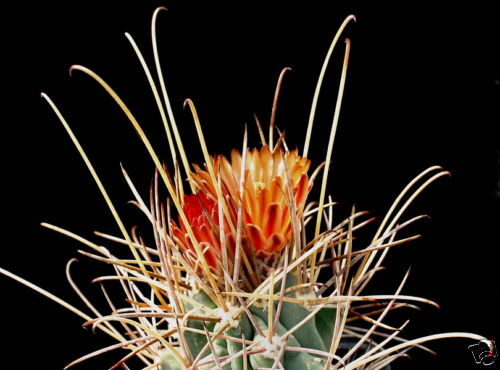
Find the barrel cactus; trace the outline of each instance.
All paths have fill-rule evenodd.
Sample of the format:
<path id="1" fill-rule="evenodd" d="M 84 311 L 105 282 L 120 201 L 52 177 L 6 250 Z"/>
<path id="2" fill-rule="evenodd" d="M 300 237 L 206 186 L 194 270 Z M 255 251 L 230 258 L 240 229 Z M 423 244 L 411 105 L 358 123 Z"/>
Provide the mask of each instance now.
<path id="1" fill-rule="evenodd" d="M 390 248 L 418 239 L 419 235 L 400 237 L 400 231 L 426 216 L 403 219 L 404 211 L 427 186 L 448 173 L 438 166 L 428 168 L 413 179 L 395 200 L 367 245 L 354 245 L 355 235 L 375 219 L 354 208 L 340 224 L 334 224 L 332 209 L 335 203 L 327 196 L 329 167 L 347 73 L 350 40 L 344 42 L 344 61 L 330 137 L 323 164 L 311 171 L 308 156 L 317 101 L 329 60 L 344 30 L 355 18 L 350 16 L 342 23 L 327 53 L 314 95 L 302 152 L 289 149 L 285 136 L 276 125 L 276 111 L 281 83 L 288 69 L 284 69 L 279 76 L 271 117 L 267 125 L 255 122 L 262 143 L 256 147 L 249 145 L 245 129 L 242 145 L 232 151 L 230 157 L 210 154 L 194 103 L 188 99 L 185 105 L 191 110 L 205 164 L 191 164 L 176 123 L 165 86 L 156 43 L 156 20 L 163 8 L 154 11 L 152 26 L 154 64 L 159 85 L 131 35 L 126 35 L 139 59 L 149 82 L 165 128 L 171 154 L 171 165 L 162 163 L 134 115 L 109 84 L 93 71 L 78 65 L 71 67 L 71 71 L 87 74 L 106 90 L 124 112 L 139 135 L 156 167 L 156 174 L 148 198 L 144 199 L 124 169 L 123 173 L 134 197 L 133 202 L 150 222 L 155 246 L 146 245 L 135 229 L 130 232 L 118 214 L 109 195 L 69 125 L 51 98 L 42 94 L 65 128 L 89 169 L 122 233 L 121 237 L 99 234 L 102 238 L 129 246 L 130 258 L 116 257 L 111 250 L 50 223 L 42 225 L 83 243 L 90 250 L 79 252 L 90 258 L 113 265 L 114 274 L 95 279 L 104 286 L 109 281 L 118 281 L 123 289 L 124 301 L 110 305 L 111 311 L 105 316 L 75 287 L 93 314 L 88 314 L 6 270 L 0 272 L 38 291 L 81 316 L 89 326 L 101 330 L 117 340 L 118 344 L 84 355 L 67 366 L 73 366 L 102 353 L 117 349 L 129 350 L 112 368 L 141 361 L 145 369 L 175 370 L 180 369 L 382 369 L 412 348 L 430 340 L 453 337 L 481 340 L 481 336 L 469 333 L 444 333 L 411 340 L 399 336 L 406 323 L 394 327 L 382 322 L 389 312 L 405 307 L 414 308 L 418 304 L 437 304 L 426 299 L 401 294 L 408 272 L 393 292 L 368 296 L 362 292 L 380 268 Z M 318 179 L 319 199 L 310 199 L 313 183 Z"/>

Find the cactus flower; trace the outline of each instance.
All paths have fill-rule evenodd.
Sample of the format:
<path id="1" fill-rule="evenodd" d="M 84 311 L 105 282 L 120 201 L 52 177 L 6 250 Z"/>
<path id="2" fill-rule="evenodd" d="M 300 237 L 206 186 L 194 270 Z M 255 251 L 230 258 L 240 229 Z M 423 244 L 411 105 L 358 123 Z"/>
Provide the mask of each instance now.
<path id="1" fill-rule="evenodd" d="M 225 226 L 226 244 L 231 252 L 234 253 L 236 237 L 228 224 L 236 225 L 238 207 L 242 205 L 244 231 L 242 244 L 246 252 L 261 258 L 266 258 L 282 250 L 292 237 L 292 216 L 288 204 L 286 167 L 288 167 L 295 209 L 299 217 L 303 211 L 308 193 L 311 186 L 307 173 L 310 166 L 310 160 L 299 155 L 297 150 L 284 152 L 280 150 L 272 151 L 265 145 L 259 149 L 247 150 L 245 169 L 241 196 L 239 190 L 242 156 L 238 150 L 232 150 L 230 160 L 222 155 L 214 156 L 213 161 L 216 176 L 221 178 L 222 186 L 222 193 L 228 204 L 230 221 L 224 216 Z M 217 268 L 217 261 L 221 259 L 221 243 L 219 235 L 219 219 L 216 188 L 207 169 L 194 164 L 194 171 L 191 176 L 199 189 L 198 193 L 191 195 L 185 195 L 183 209 L 197 240 L 205 249 L 205 257 L 210 267 Z M 173 224 L 174 235 L 184 250 L 194 252 L 193 247 L 186 230 L 186 226 L 179 219 L 179 226 Z"/>

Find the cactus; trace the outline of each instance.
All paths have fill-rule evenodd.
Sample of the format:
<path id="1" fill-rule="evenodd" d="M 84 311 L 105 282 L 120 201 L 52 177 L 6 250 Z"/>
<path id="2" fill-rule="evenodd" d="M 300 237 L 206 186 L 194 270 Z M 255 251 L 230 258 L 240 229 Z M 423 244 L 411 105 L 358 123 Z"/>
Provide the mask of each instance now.
<path id="1" fill-rule="evenodd" d="M 158 88 L 138 47 L 131 36 L 127 35 L 147 75 L 165 126 L 174 165 L 169 168 L 161 162 L 133 114 L 111 87 L 93 71 L 77 65 L 70 68 L 90 76 L 109 93 L 130 120 L 156 166 L 156 174 L 148 206 L 124 169 L 123 174 L 132 191 L 134 202 L 150 221 L 156 246 L 147 246 L 135 231 L 129 233 L 81 145 L 55 104 L 47 95 L 42 94 L 67 131 L 99 187 L 122 233 L 122 238 L 100 233 L 101 238 L 128 245 L 132 257 L 126 259 L 115 256 L 110 250 L 54 225 L 42 225 L 85 244 L 91 251 L 80 251 L 84 256 L 113 265 L 114 275 L 95 279 L 103 284 L 110 280 L 120 280 L 125 300 L 114 306 L 108 315 L 101 315 L 77 289 L 95 316 L 89 315 L 2 268 L 1 273 L 33 288 L 79 315 L 89 324 L 114 338 L 120 343 L 84 356 L 68 365 L 70 367 L 106 351 L 121 348 L 130 351 L 112 367 L 139 361 L 147 369 L 175 370 L 180 369 L 339 369 L 384 368 L 411 348 L 429 340 L 453 337 L 462 337 L 480 340 L 481 336 L 468 333 L 444 333 L 407 341 L 399 336 L 405 324 L 395 328 L 382 322 L 389 312 L 418 303 L 437 305 L 425 298 L 401 295 L 408 272 L 392 294 L 366 295 L 364 289 L 379 269 L 390 248 L 418 239 L 420 235 L 400 237 L 401 231 L 426 216 L 402 220 L 403 214 L 415 197 L 434 181 L 448 174 L 438 166 L 432 166 L 415 177 L 395 200 L 368 245 L 355 247 L 353 235 L 375 220 L 354 208 L 346 219 L 335 226 L 331 210 L 334 204 L 327 195 L 329 166 L 347 72 L 350 42 L 346 39 L 343 66 L 337 103 L 324 164 L 310 173 L 310 161 L 307 157 L 318 96 L 326 67 L 337 42 L 354 17 L 349 15 L 341 25 L 327 54 L 314 97 L 303 151 L 289 150 L 284 135 L 275 128 L 275 113 L 281 84 L 288 67 L 279 76 L 267 137 L 258 120 L 257 125 L 263 145 L 250 150 L 245 130 L 241 150 L 233 150 L 230 157 L 210 155 L 194 102 L 185 100 L 192 113 L 205 162 L 203 166 L 189 164 L 164 85 Z M 156 70 L 161 81 L 162 75 L 156 44 L 155 24 L 162 7 L 153 14 L 153 40 Z M 322 176 L 319 199 L 308 199 L 316 176 Z"/>

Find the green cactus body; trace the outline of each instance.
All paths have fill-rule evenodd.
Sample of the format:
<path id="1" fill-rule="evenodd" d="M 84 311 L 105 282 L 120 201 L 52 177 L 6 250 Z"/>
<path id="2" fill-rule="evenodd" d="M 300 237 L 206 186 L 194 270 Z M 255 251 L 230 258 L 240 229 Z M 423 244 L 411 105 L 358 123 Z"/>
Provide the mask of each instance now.
<path id="1" fill-rule="evenodd" d="M 160 354 L 160 365 L 162 370 L 181 370 L 184 368 L 183 366 L 178 360 L 169 350 L 166 350 Z"/>
<path id="2" fill-rule="evenodd" d="M 280 352 L 281 346 L 285 345 L 296 348 L 306 348 L 328 352 L 330 346 L 334 328 L 336 308 L 327 307 L 323 308 L 291 334 L 284 340 L 284 335 L 307 316 L 311 312 L 308 308 L 296 303 L 283 302 L 275 335 L 270 343 L 268 339 L 261 336 L 253 326 L 246 313 L 242 313 L 237 321 L 237 325 L 231 326 L 224 331 L 224 335 L 235 338 L 251 340 L 256 343 L 260 343 L 260 348 L 266 351 L 248 355 L 246 367 L 250 369 L 272 367 L 278 354 L 282 353 L 280 360 L 286 369 L 322 369 L 325 364 L 324 358 L 304 352 L 284 350 Z M 214 355 L 220 359 L 226 356 L 234 356 L 241 353 L 243 349 L 243 344 L 239 342 L 218 338 L 213 341 Z M 250 307 L 253 320 L 263 333 L 267 334 L 269 329 L 268 320 L 268 303 L 261 305 L 257 304 Z M 196 358 L 207 343 L 207 339 L 205 335 L 186 331 L 184 335 L 192 356 Z M 175 370 L 183 367 L 168 349 L 161 356 L 161 370 Z M 217 313 L 218 307 L 204 292 L 200 291 L 190 297 L 201 304 L 208 310 L 213 310 Z M 222 368 L 226 370 L 244 370 L 244 358 L 240 355 Z M 187 320 L 188 326 L 200 330 L 204 330 L 203 322 L 196 320 Z M 287 288 L 295 286 L 298 282 L 293 274 L 288 274 L 286 284 Z M 211 332 L 216 332 L 220 323 L 207 322 L 205 326 Z M 286 293 L 287 297 L 297 298 L 301 297 L 297 289 Z M 215 369 L 217 365 L 213 364 L 200 366 L 200 369 Z M 276 315 L 277 302 L 272 305 L 274 319 Z M 186 310 L 193 310 L 193 304 L 185 303 Z M 208 346 L 202 357 L 210 356 L 210 350 Z M 274 290 L 278 293 L 281 285 L 277 283 Z"/>
<path id="3" fill-rule="evenodd" d="M 206 336 L 201 334 L 186 331 L 184 335 L 190 351 L 194 355 L 199 353 L 206 344 L 207 342 Z M 214 309 L 218 306 L 202 291 L 198 291 L 191 297 L 197 302 L 201 304 L 208 309 Z M 196 320 L 187 320 L 187 326 L 196 329 L 204 331 L 203 322 Z M 185 303 L 185 309 L 188 311 L 194 308 L 190 303 Z M 207 322 L 207 329 L 210 330 L 214 327 L 214 322 Z"/>

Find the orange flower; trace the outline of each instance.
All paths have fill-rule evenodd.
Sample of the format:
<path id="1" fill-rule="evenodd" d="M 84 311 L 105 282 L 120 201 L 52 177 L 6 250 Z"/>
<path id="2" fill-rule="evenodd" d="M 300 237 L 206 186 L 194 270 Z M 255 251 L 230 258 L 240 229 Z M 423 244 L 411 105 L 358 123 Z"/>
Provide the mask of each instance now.
<path id="1" fill-rule="evenodd" d="M 213 226 L 218 226 L 218 219 L 217 205 L 214 201 L 206 197 L 201 191 L 197 194 L 191 195 L 185 195 L 183 210 L 186 216 L 188 222 L 192 229 L 197 241 L 201 244 L 202 249 L 206 251 L 204 255 L 208 265 L 214 268 L 218 266 L 217 262 L 221 252 L 220 240 Z M 179 221 L 180 228 L 174 224 L 172 229 L 175 237 L 184 251 L 191 251 L 196 258 L 195 250 L 190 240 L 185 225 L 180 219 Z M 210 248 L 206 248 L 208 244 Z"/>
<path id="2" fill-rule="evenodd" d="M 300 157 L 297 150 L 284 152 L 277 150 L 272 153 L 266 145 L 259 149 L 247 150 L 246 165 L 243 186 L 243 194 L 240 198 L 239 188 L 242 160 L 241 152 L 232 150 L 230 161 L 224 155 L 217 155 L 212 161 L 216 177 L 220 176 L 222 184 L 222 194 L 226 200 L 230 220 L 224 217 L 227 246 L 230 253 L 234 253 L 236 236 L 231 233 L 231 224 L 236 230 L 238 206 L 243 203 L 243 219 L 245 231 L 242 236 L 243 248 L 251 248 L 256 257 L 263 258 L 281 251 L 293 236 L 291 214 L 287 204 L 288 195 L 286 167 L 288 168 L 297 215 L 302 214 L 310 187 L 307 173 L 311 162 L 306 158 Z M 218 265 L 216 261 L 221 256 L 221 249 L 218 228 L 219 221 L 216 189 L 207 169 L 194 165 L 195 172 L 190 175 L 199 189 L 197 195 L 185 196 L 183 209 L 196 237 L 198 242 L 213 246 L 205 254 L 208 264 L 214 268 Z M 180 222 L 181 228 L 174 227 L 174 234 L 184 248 L 193 250 L 185 231 L 185 226 Z"/>

